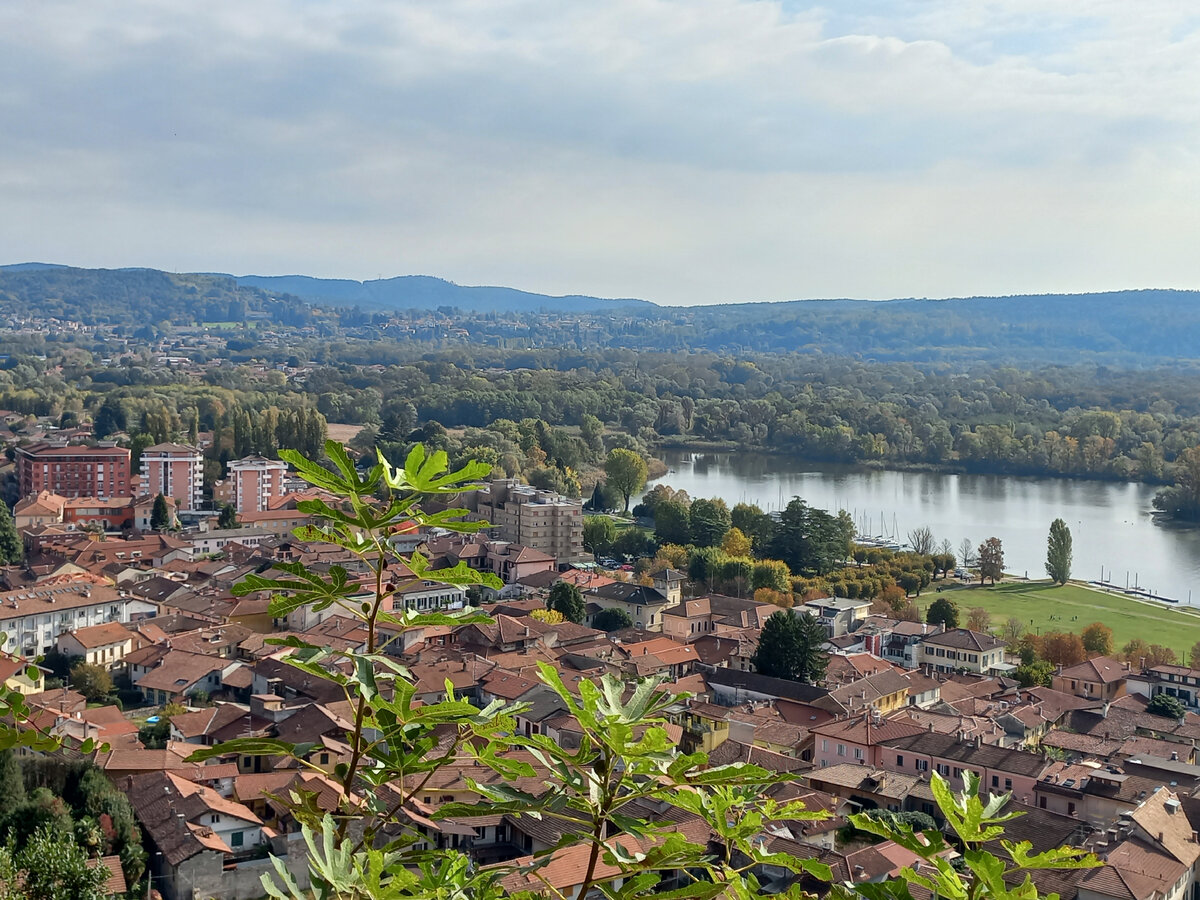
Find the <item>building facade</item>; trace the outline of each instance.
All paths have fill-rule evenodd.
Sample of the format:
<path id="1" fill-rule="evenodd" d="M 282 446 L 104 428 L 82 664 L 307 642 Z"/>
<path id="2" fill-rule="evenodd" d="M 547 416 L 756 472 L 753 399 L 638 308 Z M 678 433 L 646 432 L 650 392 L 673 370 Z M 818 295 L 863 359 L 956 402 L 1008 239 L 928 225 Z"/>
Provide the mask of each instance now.
<path id="1" fill-rule="evenodd" d="M 199 449 L 185 445 L 170 443 L 163 443 L 146 448 L 141 455 L 141 492 L 153 496 L 160 493 L 177 501 L 181 511 L 194 511 L 201 508 L 203 496 L 203 458 Z"/>
<path id="2" fill-rule="evenodd" d="M 132 496 L 130 474 L 130 452 L 127 448 L 111 447 L 58 446 L 43 442 L 24 447 L 17 447 L 15 456 L 20 494 L 24 497 L 45 491 L 67 498 L 87 497 L 110 498 Z"/>
<path id="3" fill-rule="evenodd" d="M 4 650 L 32 659 L 55 649 L 57 637 L 62 633 L 109 622 L 127 622 L 128 600 L 111 587 L 87 583 L 43 587 L 33 586 L 17 590 L 0 593 L 0 631 L 6 635 Z"/>
<path id="4" fill-rule="evenodd" d="M 464 504 L 469 511 L 468 520 L 487 521 L 492 525 L 491 536 L 498 540 L 519 544 L 551 555 L 560 563 L 591 561 L 591 555 L 584 550 L 582 540 L 583 515 L 581 501 L 568 498 L 551 491 L 542 490 L 522 484 L 514 479 L 495 479 L 489 485 L 463 495 Z"/>
<path id="5" fill-rule="evenodd" d="M 271 509 L 274 502 L 284 495 L 283 480 L 287 470 L 286 464 L 280 461 L 270 460 L 259 456 L 228 462 L 228 479 L 232 504 L 239 513 L 256 513 Z"/>

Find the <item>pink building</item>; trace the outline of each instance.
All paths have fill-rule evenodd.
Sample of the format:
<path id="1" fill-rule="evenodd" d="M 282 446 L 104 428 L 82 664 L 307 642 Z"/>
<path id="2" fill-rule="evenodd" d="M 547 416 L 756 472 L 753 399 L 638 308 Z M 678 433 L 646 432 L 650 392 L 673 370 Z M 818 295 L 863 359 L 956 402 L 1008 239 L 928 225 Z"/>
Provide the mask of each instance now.
<path id="1" fill-rule="evenodd" d="M 891 739 L 876 745 L 876 764 L 881 768 L 896 772 L 927 775 L 935 771 L 948 781 L 952 790 L 957 791 L 963 788 L 963 774 L 970 770 L 981 776 L 981 789 L 995 793 L 1010 793 L 1021 803 L 1033 804 L 1035 788 L 1039 779 L 1051 766 L 1051 762 L 1040 754 L 983 743 L 978 740 L 963 740 L 956 734 L 926 732 Z"/>
<path id="2" fill-rule="evenodd" d="M 144 494 L 155 495 L 160 493 L 176 500 L 181 511 L 194 511 L 201 508 L 203 497 L 203 457 L 198 448 L 172 443 L 162 443 L 146 448 L 141 455 L 141 489 Z"/>
<path id="3" fill-rule="evenodd" d="M 286 463 L 267 459 L 261 456 L 254 456 L 228 463 L 228 481 L 231 487 L 231 501 L 238 513 L 252 513 L 263 512 L 272 508 L 277 500 L 283 496 L 283 479 L 287 471 Z"/>

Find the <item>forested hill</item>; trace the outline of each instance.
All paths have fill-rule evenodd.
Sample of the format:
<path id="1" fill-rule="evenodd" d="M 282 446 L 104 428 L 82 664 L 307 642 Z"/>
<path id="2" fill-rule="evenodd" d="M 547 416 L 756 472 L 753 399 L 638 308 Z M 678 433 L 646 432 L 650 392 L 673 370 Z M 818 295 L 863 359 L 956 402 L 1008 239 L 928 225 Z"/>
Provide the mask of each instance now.
<path id="1" fill-rule="evenodd" d="M 711 350 L 743 348 L 767 352 L 785 352 L 799 349 L 891 359 L 916 360 L 1009 358 L 1028 362 L 1069 363 L 1076 360 L 1057 354 L 1074 353 L 1105 357 L 1113 362 L 1152 366 L 1171 359 L 1200 359 L 1200 291 L 1136 290 L 1104 293 L 963 298 L 940 300 L 909 299 L 880 302 L 848 300 L 800 301 L 766 304 L 735 304 L 691 309 L 679 317 L 688 342 Z"/>
<path id="2" fill-rule="evenodd" d="M 0 268 L 0 318 L 55 317 L 92 324 L 147 325 L 263 320 L 285 326 L 321 324 L 323 334 L 388 339 L 382 326 L 393 320 L 410 323 L 397 331 L 409 342 L 443 344 L 460 340 L 512 350 L 545 348 L 675 351 L 704 350 L 727 354 L 807 352 L 894 361 L 1014 363 L 1023 366 L 1080 362 L 1144 368 L 1200 359 L 1200 291 L 1144 290 L 1089 294 L 980 297 L 941 300 L 903 299 L 887 301 L 818 300 L 664 308 L 645 301 L 604 300 L 585 296 L 551 297 L 508 288 L 464 287 L 436 278 L 411 276 L 364 282 L 317 279 L 303 276 L 242 277 L 214 274 L 173 274 L 150 269 L 98 270 L 27 264 Z"/>
<path id="3" fill-rule="evenodd" d="M 235 276 L 237 284 L 290 294 L 318 304 L 356 305 L 366 309 L 433 309 L 449 307 L 472 312 L 521 312 L 550 311 L 565 313 L 600 312 L 625 308 L 654 308 L 648 301 L 632 299 L 604 299 L 583 295 L 555 296 L 533 293 L 506 287 L 482 286 L 464 286 L 439 278 L 427 276 L 404 276 L 360 282 L 351 280 L 321 279 L 296 275 L 283 276 Z"/>

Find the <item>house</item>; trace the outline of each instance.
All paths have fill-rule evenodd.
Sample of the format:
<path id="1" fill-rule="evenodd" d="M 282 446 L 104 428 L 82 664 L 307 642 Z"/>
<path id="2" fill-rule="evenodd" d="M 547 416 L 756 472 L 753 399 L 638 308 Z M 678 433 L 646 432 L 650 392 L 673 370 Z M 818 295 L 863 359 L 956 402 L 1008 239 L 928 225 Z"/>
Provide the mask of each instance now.
<path id="1" fill-rule="evenodd" d="M 129 799 L 135 815 L 147 838 L 152 884 L 167 900 L 187 900 L 199 896 L 220 900 L 249 900 L 263 894 L 259 874 L 274 871 L 268 860 L 252 860 L 269 841 L 260 817 L 243 804 L 222 796 L 217 791 L 166 771 L 121 778 L 118 785 Z M 308 885 L 307 861 L 290 853 L 291 848 L 281 843 L 270 848 L 279 853 L 300 884 Z"/>
<path id="2" fill-rule="evenodd" d="M 877 746 L 877 764 L 892 771 L 927 775 L 931 771 L 936 771 L 946 779 L 954 790 L 962 790 L 964 772 L 973 771 L 980 777 L 982 787 L 997 793 L 1010 793 L 1023 802 L 1031 803 L 1038 780 L 1051 764 L 1040 754 L 983 743 L 980 739 L 963 741 L 958 734 L 943 734 L 932 730 L 921 733 L 884 740 Z"/>
<path id="3" fill-rule="evenodd" d="M 1137 673 L 1126 672 L 1126 683 L 1128 691 L 1151 699 L 1160 693 L 1178 699 L 1187 707 L 1194 710 L 1200 709 L 1200 670 L 1174 665 L 1162 665 L 1146 668 Z"/>
<path id="4" fill-rule="evenodd" d="M 799 609 L 816 618 L 826 629 L 831 637 L 837 637 L 855 631 L 867 616 L 873 602 L 868 599 L 863 600 L 834 597 L 807 601 Z"/>
<path id="5" fill-rule="evenodd" d="M 1006 643 L 989 634 L 963 629 L 951 629 L 941 633 L 924 637 L 919 645 L 918 664 L 929 666 L 933 671 L 945 673 L 964 671 L 976 674 L 1000 674 L 1010 672 L 1015 668 L 1004 661 Z"/>
<path id="6" fill-rule="evenodd" d="M 170 649 L 152 669 L 134 680 L 134 684 L 146 697 L 149 702 L 161 705 L 170 702 L 184 702 L 186 697 L 201 694 L 209 696 L 222 692 L 228 685 L 228 678 L 238 670 L 247 668 L 241 663 L 228 661 L 219 657 L 179 650 Z M 245 688 L 250 686 L 247 677 Z"/>
<path id="7" fill-rule="evenodd" d="M 909 735 L 916 735 L 925 731 L 925 727 L 905 717 L 884 719 L 868 710 L 858 715 L 817 725 L 810 729 L 814 739 L 813 762 L 820 769 L 848 763 L 861 766 L 878 766 L 879 753 L 875 750 L 877 745 L 888 739 Z"/>
<path id="8" fill-rule="evenodd" d="M 611 584 L 589 590 L 584 596 L 587 606 L 586 625 L 591 625 L 596 613 L 609 609 L 620 609 L 630 616 L 634 628 L 650 631 L 662 631 L 665 610 L 673 606 L 665 593 L 656 588 L 625 582 L 615 582 Z"/>
<path id="9" fill-rule="evenodd" d="M 125 656 L 133 650 L 134 636 L 121 622 L 110 622 L 77 629 L 71 632 L 66 632 L 58 635 L 56 641 L 58 651 L 68 656 L 82 657 L 86 663 L 102 666 L 111 669 L 121 664 Z"/>
<path id="10" fill-rule="evenodd" d="M 905 808 L 905 800 L 913 790 L 923 779 L 920 775 L 898 773 L 875 767 L 851 763 L 841 763 L 813 770 L 806 777 L 805 781 L 815 789 L 845 800 L 855 813 L 873 809 L 884 809 L 899 813 Z"/>
<path id="11" fill-rule="evenodd" d="M 14 690 L 23 695 L 41 694 L 44 690 L 44 672 L 37 666 L 24 659 L 0 652 L 0 683 L 9 690 Z"/>
<path id="12" fill-rule="evenodd" d="M 1064 669 L 1053 677 L 1052 686 L 1054 690 L 1093 700 L 1110 701 L 1117 699 L 1126 693 L 1126 680 L 1130 672 L 1129 664 L 1120 662 L 1109 657 L 1101 656 Z"/>

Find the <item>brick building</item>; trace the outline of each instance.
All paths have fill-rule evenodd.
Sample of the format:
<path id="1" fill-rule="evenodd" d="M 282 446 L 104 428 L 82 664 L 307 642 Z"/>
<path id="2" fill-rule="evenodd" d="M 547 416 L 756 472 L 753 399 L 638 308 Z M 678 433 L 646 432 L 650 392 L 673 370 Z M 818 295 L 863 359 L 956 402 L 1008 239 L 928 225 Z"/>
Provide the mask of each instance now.
<path id="1" fill-rule="evenodd" d="M 127 448 L 111 447 L 57 446 L 44 441 L 16 449 L 16 462 L 20 496 L 25 497 L 45 491 L 64 497 L 96 497 L 101 498 L 128 497 L 132 495 L 130 476 L 130 452 Z"/>

